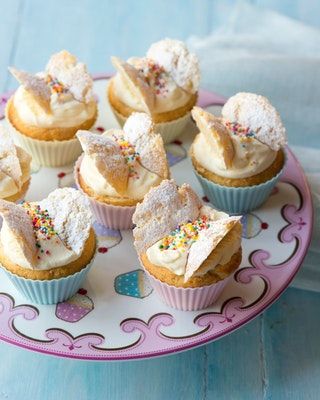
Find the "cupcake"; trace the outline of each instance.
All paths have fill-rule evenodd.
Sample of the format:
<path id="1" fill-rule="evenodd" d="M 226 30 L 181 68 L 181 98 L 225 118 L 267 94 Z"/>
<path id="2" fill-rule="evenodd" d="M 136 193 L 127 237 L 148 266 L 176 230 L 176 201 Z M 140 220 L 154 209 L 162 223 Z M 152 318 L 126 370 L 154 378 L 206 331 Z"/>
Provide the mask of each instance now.
<path id="1" fill-rule="evenodd" d="M 15 204 L 0 199 L 0 213 L 3 219 L 0 235 L 0 262 L 3 269 L 18 291 L 32 302 L 42 304 L 52 304 L 64 301 L 73 296 L 80 287 L 90 268 L 95 253 L 96 245 L 95 235 L 92 226 L 92 216 L 87 199 L 77 190 L 70 188 L 56 189 L 44 200 L 38 202 Z"/>
<path id="2" fill-rule="evenodd" d="M 35 161 L 41 165 L 54 167 L 68 164 L 74 161 L 81 153 L 81 147 L 75 135 L 79 129 L 90 129 L 94 124 L 97 117 L 97 105 L 92 93 L 93 81 L 87 70 L 85 64 L 78 62 L 74 56 L 64 50 L 51 57 L 44 72 L 34 75 L 12 68 L 8 69 L 21 85 L 7 103 L 6 112 L 6 119 L 16 139 L 32 156 Z"/>
<path id="3" fill-rule="evenodd" d="M 190 154 L 196 175 L 206 195 L 214 206 L 229 213 L 236 214 L 247 213 L 259 207 L 266 201 L 279 178 L 283 169 L 285 161 L 284 147 L 287 143 L 285 129 L 276 110 L 265 97 L 250 93 L 238 93 L 227 101 L 222 110 L 222 117 L 218 118 L 198 107 L 194 107 L 192 115 L 200 131 L 193 143 L 190 150 Z"/>
<path id="4" fill-rule="evenodd" d="M 133 113 L 126 122 L 122 130 L 118 129 L 111 129 L 101 134 L 96 134 L 86 131 L 79 131 L 77 135 L 85 154 L 80 157 L 75 166 L 75 180 L 79 189 L 88 196 L 94 213 L 98 222 L 112 229 L 132 229 L 132 216 L 136 205 L 152 187 L 159 185 L 162 180 L 169 177 L 169 169 L 161 136 L 154 131 L 154 126 L 149 116 L 144 113 Z"/>
<path id="5" fill-rule="evenodd" d="M 141 263 L 149 277 L 152 286 L 163 301 L 170 306 L 182 310 L 197 310 L 205 308 L 214 303 L 241 262 L 242 257 L 241 240 L 241 229 L 240 217 L 231 217 L 208 206 L 203 205 L 194 191 L 187 184 L 177 187 L 173 180 L 165 180 L 157 188 L 153 188 L 145 197 L 142 203 L 139 203 L 133 216 L 133 221 L 136 225 L 133 231 L 135 246 Z"/>
<path id="6" fill-rule="evenodd" d="M 112 109 L 119 123 L 123 126 L 127 118 L 135 111 L 148 113 L 156 125 L 157 130 L 162 136 L 165 144 L 171 142 L 182 133 L 190 119 L 190 111 L 197 101 L 200 76 L 198 60 L 195 55 L 190 53 L 184 43 L 177 40 L 165 39 L 151 45 L 145 57 L 139 58 L 135 57 L 131 58 L 126 62 L 112 56 L 112 62 L 118 73 L 110 81 L 108 87 L 108 98 Z"/>
<path id="7" fill-rule="evenodd" d="M 0 128 L 0 199 L 12 202 L 17 202 L 23 199 L 28 189 L 30 182 L 30 170 L 31 158 L 29 154 L 20 147 L 15 145 L 8 131 L 2 126 Z"/>

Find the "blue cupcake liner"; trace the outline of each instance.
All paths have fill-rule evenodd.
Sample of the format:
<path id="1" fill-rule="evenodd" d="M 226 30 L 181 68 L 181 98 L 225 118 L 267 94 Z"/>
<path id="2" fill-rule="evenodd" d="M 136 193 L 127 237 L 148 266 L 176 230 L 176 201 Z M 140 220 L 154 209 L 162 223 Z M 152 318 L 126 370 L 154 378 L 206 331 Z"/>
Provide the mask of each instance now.
<path id="1" fill-rule="evenodd" d="M 89 271 L 93 263 L 94 256 L 90 263 L 85 268 L 74 274 L 63 278 L 48 280 L 33 280 L 20 277 L 3 268 L 3 270 L 16 288 L 25 298 L 34 303 L 46 305 L 62 302 L 73 296 L 81 286 Z"/>
<path id="2" fill-rule="evenodd" d="M 195 171 L 196 176 L 200 183 L 206 196 L 215 207 L 230 214 L 235 214 L 235 215 L 247 213 L 258 208 L 267 200 L 270 195 L 272 190 L 278 181 L 282 173 L 283 169 L 273 178 L 265 182 L 258 185 L 243 187 L 230 187 L 217 184 L 205 178 Z"/>

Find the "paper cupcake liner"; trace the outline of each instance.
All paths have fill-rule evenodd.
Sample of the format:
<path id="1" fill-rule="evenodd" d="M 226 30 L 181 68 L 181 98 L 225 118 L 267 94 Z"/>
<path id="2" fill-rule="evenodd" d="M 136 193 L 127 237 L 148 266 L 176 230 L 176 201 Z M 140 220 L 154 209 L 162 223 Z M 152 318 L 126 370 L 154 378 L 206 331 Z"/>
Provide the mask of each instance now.
<path id="1" fill-rule="evenodd" d="M 14 138 L 16 143 L 18 144 L 32 156 L 33 161 L 43 166 L 52 167 L 57 167 L 67 165 L 73 163 L 79 156 L 83 152 L 80 143 L 77 138 L 61 141 L 45 141 L 31 138 L 19 132 L 11 123 L 6 112 L 6 118 L 10 131 Z"/>
<path id="2" fill-rule="evenodd" d="M 155 128 L 157 133 L 161 134 L 162 137 L 165 145 L 172 142 L 179 136 L 183 133 L 187 125 L 190 120 L 191 113 L 189 111 L 185 116 L 169 122 L 159 123 L 155 124 Z M 112 107 L 111 108 L 117 120 L 122 128 L 128 118 L 123 116 L 119 113 Z"/>
<path id="3" fill-rule="evenodd" d="M 47 305 L 62 302 L 73 296 L 81 286 L 89 271 L 93 263 L 94 256 L 90 263 L 80 271 L 72 275 L 58 279 L 48 280 L 33 280 L 20 277 L 10 272 L 3 268 L 3 270 L 16 288 L 25 298 L 34 303 Z"/>
<path id="4" fill-rule="evenodd" d="M 79 183 L 78 176 L 79 171 L 82 159 L 83 156 L 80 156 L 77 161 L 75 165 L 74 174 L 75 182 L 78 188 L 89 200 L 92 211 L 98 223 L 99 223 L 112 229 L 128 230 L 133 228 L 132 217 L 136 207 L 134 206 L 116 206 L 107 204 L 99 201 L 87 195 L 82 189 Z"/>
<path id="5" fill-rule="evenodd" d="M 283 168 L 276 176 L 269 180 L 258 185 L 243 187 L 228 187 L 217 184 L 205 178 L 195 171 L 196 176 L 202 186 L 204 193 L 215 207 L 230 214 L 245 214 L 260 207 L 268 198 L 279 179 L 283 170 Z"/>
<path id="6" fill-rule="evenodd" d="M 157 294 L 164 303 L 173 308 L 184 311 L 194 311 L 204 309 L 210 306 L 216 301 L 231 278 L 232 278 L 233 274 L 226 278 L 214 284 L 206 286 L 193 288 L 184 288 L 172 286 L 160 281 L 153 276 L 145 269 L 151 284 Z"/>

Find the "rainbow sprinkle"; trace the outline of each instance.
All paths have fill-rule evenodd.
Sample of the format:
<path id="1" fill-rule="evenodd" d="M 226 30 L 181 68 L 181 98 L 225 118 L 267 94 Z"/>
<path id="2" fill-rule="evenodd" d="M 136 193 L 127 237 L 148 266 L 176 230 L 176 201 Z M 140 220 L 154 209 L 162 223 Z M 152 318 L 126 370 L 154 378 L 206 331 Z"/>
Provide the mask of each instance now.
<path id="1" fill-rule="evenodd" d="M 185 250 L 191 246 L 199 237 L 199 232 L 203 230 L 208 229 L 210 226 L 209 220 L 207 216 L 200 216 L 196 221 L 192 222 L 188 222 L 180 225 L 173 231 L 169 235 L 162 239 L 159 245 L 159 249 L 163 251 L 166 250 L 175 250 L 179 249 L 181 250 Z"/>
<path id="2" fill-rule="evenodd" d="M 50 86 L 52 91 L 59 94 L 66 93 L 68 92 L 68 89 L 60 82 L 55 78 L 54 79 L 51 75 L 47 75 L 46 80 L 47 84 Z"/>
<path id="3" fill-rule="evenodd" d="M 226 121 L 225 124 L 226 127 L 235 135 L 242 137 L 250 138 L 255 137 L 255 133 L 249 130 L 251 129 L 244 127 L 238 123 L 236 122 L 232 122 Z"/>
<path id="4" fill-rule="evenodd" d="M 140 156 L 138 152 L 136 152 L 135 147 L 122 136 L 118 137 L 120 136 L 113 135 L 114 140 L 119 144 L 122 153 L 125 158 L 127 163 L 129 167 L 129 177 L 132 178 L 139 179 L 139 177 L 134 167 L 136 162 L 140 160 Z"/>
<path id="5" fill-rule="evenodd" d="M 149 85 L 155 88 L 157 96 L 158 95 L 162 95 L 164 96 L 168 91 L 165 77 L 166 73 L 165 69 L 161 66 L 150 59 L 146 59 L 146 65 L 144 62 L 140 67 L 140 72 L 142 72 L 146 79 Z"/>
<path id="6" fill-rule="evenodd" d="M 40 252 L 40 253 L 44 253 L 44 250 L 42 249 L 37 236 L 41 235 L 41 239 L 42 238 L 46 240 L 50 240 L 53 236 L 58 235 L 54 228 L 53 220 L 49 215 L 48 210 L 42 210 L 39 205 L 36 205 L 26 202 L 21 205 L 26 209 L 27 213 L 31 219 L 36 238 L 36 245 Z M 47 250 L 45 253 L 46 255 L 50 255 L 50 251 Z M 40 256 L 37 257 L 40 259 Z"/>

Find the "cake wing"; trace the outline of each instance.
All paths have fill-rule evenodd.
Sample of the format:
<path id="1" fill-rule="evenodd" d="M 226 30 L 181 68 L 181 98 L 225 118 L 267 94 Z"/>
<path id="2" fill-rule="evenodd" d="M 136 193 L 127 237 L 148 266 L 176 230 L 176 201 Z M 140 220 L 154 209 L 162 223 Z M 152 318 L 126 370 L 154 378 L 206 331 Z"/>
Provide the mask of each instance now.
<path id="1" fill-rule="evenodd" d="M 249 93 L 241 92 L 229 98 L 222 109 L 222 116 L 227 120 L 231 122 L 236 122 L 253 132 L 256 139 L 265 144 L 275 151 L 277 151 L 287 143 L 286 132 L 279 114 L 271 104 L 268 99 L 260 95 Z"/>
<path id="2" fill-rule="evenodd" d="M 205 230 L 200 231 L 198 239 L 191 246 L 189 251 L 184 280 L 187 282 L 198 269 L 220 242 L 240 220 L 242 218 L 234 216 L 220 219 L 211 223 L 209 228 Z"/>
<path id="3" fill-rule="evenodd" d="M 145 112 L 152 114 L 153 108 L 154 110 L 155 95 L 152 89 L 145 80 L 143 75 L 141 75 L 137 69 L 128 63 L 116 57 L 111 57 L 112 63 L 122 77 L 125 81 L 132 92 L 141 102 Z"/>
<path id="4" fill-rule="evenodd" d="M 8 131 L 2 126 L 0 128 L 0 171 L 4 174 L 8 176 L 13 179 L 19 190 L 21 186 L 21 177 L 22 173 L 19 159 L 17 153 L 16 147 Z"/>
<path id="5" fill-rule="evenodd" d="M 114 141 L 106 136 L 94 134 L 88 131 L 78 131 L 77 136 L 85 153 L 89 156 L 93 157 L 97 168 L 99 171 L 116 191 L 121 195 L 126 193 L 127 186 L 129 175 L 129 168 L 126 162 L 125 158 L 122 154 L 120 146 Z"/>
<path id="6" fill-rule="evenodd" d="M 137 205 L 136 210 L 133 216 L 133 222 L 136 226 L 133 231 L 135 242 L 135 246 L 139 254 L 143 253 L 153 244 L 167 235 L 179 225 L 190 220 L 195 220 L 198 216 L 202 204 L 198 197 L 188 184 L 184 184 L 178 188 L 173 180 L 164 180 L 158 187 L 151 189 L 142 202 Z"/>
<path id="7" fill-rule="evenodd" d="M 233 145 L 232 140 L 227 129 L 221 121 L 220 119 L 198 107 L 194 107 L 192 111 L 192 116 L 196 122 L 197 126 L 201 132 L 205 136 L 207 143 L 219 150 L 223 158 L 226 169 L 232 167 L 232 161 L 234 157 L 234 149 Z"/>
<path id="8" fill-rule="evenodd" d="M 36 239 L 34 234 L 32 222 L 27 213 L 22 207 L 14 203 L 10 202 L 0 199 L 0 213 L 9 230 L 12 234 L 12 237 L 15 242 L 15 245 L 17 249 L 32 270 L 35 264 L 37 255 Z"/>
<path id="9" fill-rule="evenodd" d="M 199 63 L 197 57 L 193 54 L 189 52 L 186 46 L 182 41 L 169 39 L 165 39 L 152 44 L 147 53 L 147 57 L 153 60 L 163 67 L 172 77 L 176 84 L 189 93 L 196 93 L 199 87 L 200 73 Z"/>
<path id="10" fill-rule="evenodd" d="M 149 115 L 145 113 L 133 113 L 127 120 L 123 128 L 126 137 L 129 142 L 134 145 L 135 149 L 139 154 L 140 162 L 143 167 L 163 178 L 168 178 L 169 174 L 169 169 L 165 149 L 161 135 L 154 132 L 154 125 Z"/>
<path id="11" fill-rule="evenodd" d="M 28 92 L 41 108 L 43 108 L 46 113 L 50 113 L 50 105 L 51 91 L 44 78 L 38 77 L 37 75 L 33 75 L 27 72 L 18 70 L 13 67 L 9 67 L 10 72 L 25 89 Z"/>
<path id="12" fill-rule="evenodd" d="M 64 188 L 62 189 L 57 189 L 49 194 L 47 198 L 39 202 L 40 207 L 47 210 L 54 223 L 54 228 L 60 238 L 67 248 L 71 250 L 80 257 L 82 252 L 87 239 L 88 239 L 92 223 L 92 216 L 88 199 L 78 190 L 71 188 Z"/>
<path id="13" fill-rule="evenodd" d="M 46 67 L 46 72 L 66 86 L 75 99 L 80 102 L 89 102 L 92 98 L 92 92 L 93 82 L 85 64 L 78 62 L 76 57 L 65 50 L 63 50 L 53 55 L 52 55 Z"/>

